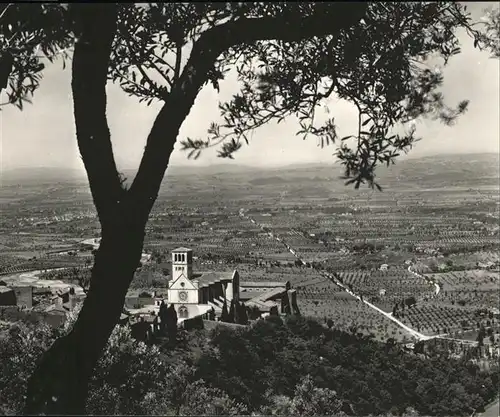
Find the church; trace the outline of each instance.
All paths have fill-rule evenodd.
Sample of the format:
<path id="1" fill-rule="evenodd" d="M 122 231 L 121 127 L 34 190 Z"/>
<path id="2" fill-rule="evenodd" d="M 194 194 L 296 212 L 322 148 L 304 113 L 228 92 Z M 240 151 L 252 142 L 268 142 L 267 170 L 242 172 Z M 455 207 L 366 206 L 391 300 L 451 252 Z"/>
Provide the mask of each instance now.
<path id="1" fill-rule="evenodd" d="M 174 305 L 180 323 L 185 319 L 207 315 L 213 309 L 218 317 L 221 313 L 224 302 L 226 299 L 228 309 L 232 300 L 239 303 L 240 284 L 238 270 L 229 273 L 221 272 L 193 273 L 193 253 L 191 249 L 181 247 L 172 251 L 172 272 L 171 279 L 168 284 L 168 303 Z"/>
<path id="2" fill-rule="evenodd" d="M 229 310 L 232 300 L 238 303 L 242 300 L 248 308 L 257 309 L 262 316 L 268 315 L 273 308 L 280 312 L 285 314 L 289 309 L 296 314 L 300 314 L 297 304 L 296 291 L 292 289 L 289 282 L 271 282 L 267 281 L 249 282 L 240 282 L 240 277 L 237 270 L 230 272 L 216 272 L 194 273 L 193 268 L 193 250 L 182 247 L 172 251 L 172 271 L 171 278 L 168 284 L 167 303 L 173 305 L 176 311 L 179 324 L 188 319 L 200 316 L 208 320 L 210 311 L 215 313 L 215 317 L 220 317 L 225 300 Z"/>

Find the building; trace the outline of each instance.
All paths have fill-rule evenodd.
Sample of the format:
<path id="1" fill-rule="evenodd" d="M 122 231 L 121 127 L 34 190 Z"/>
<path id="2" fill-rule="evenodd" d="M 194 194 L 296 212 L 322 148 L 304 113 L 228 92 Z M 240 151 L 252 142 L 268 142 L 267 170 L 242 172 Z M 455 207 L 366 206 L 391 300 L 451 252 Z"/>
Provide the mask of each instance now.
<path id="1" fill-rule="evenodd" d="M 290 284 L 288 281 L 284 282 L 278 282 L 265 281 L 261 282 L 242 282 L 240 288 L 240 298 L 248 308 L 257 307 L 262 314 L 270 313 L 271 308 L 275 307 L 284 314 L 284 308 L 282 308 L 283 300 L 284 296 L 290 288 Z"/>
<path id="2" fill-rule="evenodd" d="M 66 320 L 68 311 L 62 306 L 58 304 L 54 304 L 48 308 L 41 314 L 42 318 L 42 321 L 54 328 L 58 328 L 64 324 Z"/>
<path id="3" fill-rule="evenodd" d="M 159 306 L 161 300 L 154 291 L 151 292 L 139 290 L 129 290 L 125 298 L 125 307 L 130 310 L 138 310 L 148 306 Z"/>
<path id="4" fill-rule="evenodd" d="M 8 286 L 4 285 L 0 285 L 0 305 L 16 305 L 20 307 L 28 308 L 32 308 L 33 304 L 33 287 L 26 285 L 10 285 Z"/>
<path id="5" fill-rule="evenodd" d="M 193 254 L 191 249 L 185 248 L 179 248 L 172 251 L 172 277 L 168 284 L 168 303 L 173 305 L 177 313 L 178 318 L 181 323 L 184 319 L 207 315 L 213 309 L 216 313 L 220 314 L 225 300 L 228 307 L 232 300 L 239 302 L 239 273 L 235 270 L 230 273 L 219 273 L 213 272 L 193 274 Z"/>
<path id="6" fill-rule="evenodd" d="M 297 303 L 296 290 L 292 289 L 289 281 L 282 282 L 261 281 L 257 282 L 242 282 L 240 286 L 240 298 L 248 308 L 257 308 L 263 316 L 269 314 L 272 308 L 276 307 L 277 311 L 283 314 L 300 314 Z"/>
<path id="7" fill-rule="evenodd" d="M 49 306 L 49 309 L 56 307 L 61 311 L 72 311 L 76 307 L 77 303 L 81 301 L 84 297 L 76 292 L 74 286 L 66 289 L 60 289 L 55 291 L 51 298 L 51 306 Z"/>
<path id="8" fill-rule="evenodd" d="M 0 305 L 3 306 L 15 306 L 16 304 L 16 296 L 13 289 L 9 287 L 5 286 L 0 286 Z"/>
<path id="9" fill-rule="evenodd" d="M 173 305 L 177 313 L 179 322 L 199 316 L 207 319 L 210 311 L 215 311 L 216 317 L 220 317 L 225 301 L 228 309 L 232 301 L 238 302 L 243 301 L 247 307 L 256 308 L 263 314 L 268 314 L 273 306 L 285 314 L 287 304 L 293 312 L 298 313 L 295 290 L 291 289 L 290 282 L 273 282 L 265 281 L 240 283 L 240 277 L 237 270 L 230 272 L 216 272 L 194 273 L 193 268 L 193 253 L 191 249 L 182 247 L 172 251 L 172 277 L 168 285 L 168 303 Z"/>

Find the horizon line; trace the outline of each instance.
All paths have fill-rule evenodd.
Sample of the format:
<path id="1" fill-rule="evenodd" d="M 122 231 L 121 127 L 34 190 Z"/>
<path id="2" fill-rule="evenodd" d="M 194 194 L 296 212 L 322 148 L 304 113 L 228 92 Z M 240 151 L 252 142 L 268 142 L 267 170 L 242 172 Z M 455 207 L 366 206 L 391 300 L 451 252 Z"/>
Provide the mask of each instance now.
<path id="1" fill-rule="evenodd" d="M 229 167 L 252 168 L 258 169 L 267 168 L 283 168 L 296 166 L 317 165 L 327 166 L 328 165 L 336 165 L 340 162 L 337 158 L 330 162 L 320 161 L 300 161 L 283 164 L 261 165 L 255 165 L 247 163 L 238 163 L 236 159 L 225 162 L 222 158 L 221 161 L 217 163 L 200 164 L 182 163 L 181 164 L 174 162 L 169 164 L 167 168 L 198 168 L 223 167 Z M 500 152 L 491 152 L 482 151 L 478 152 L 463 152 L 455 153 L 451 152 L 414 155 L 408 154 L 403 156 L 407 158 L 397 160 L 396 163 L 403 160 L 413 159 L 414 160 L 435 157 L 456 156 L 479 155 L 495 155 L 500 158 Z M 43 169 L 58 169 L 72 171 L 77 171 L 86 172 L 83 166 L 80 168 L 73 166 L 62 166 L 42 165 L 32 166 L 21 166 L 5 168 L 0 169 L 0 173 L 16 170 Z M 137 170 L 139 167 L 125 166 L 118 170 Z"/>

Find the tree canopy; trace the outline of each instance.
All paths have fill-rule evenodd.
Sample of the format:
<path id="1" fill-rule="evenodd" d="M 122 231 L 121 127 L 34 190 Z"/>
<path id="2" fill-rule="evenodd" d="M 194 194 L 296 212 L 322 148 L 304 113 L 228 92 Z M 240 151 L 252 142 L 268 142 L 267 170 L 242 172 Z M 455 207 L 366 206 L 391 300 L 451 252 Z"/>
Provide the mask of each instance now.
<path id="1" fill-rule="evenodd" d="M 202 330 L 188 333 L 184 346 L 150 346 L 134 340 L 129 329 L 119 326 L 114 329 L 92 378 L 85 410 L 88 414 L 165 415 L 284 415 L 297 416 L 328 415 L 457 416 L 468 415 L 488 404 L 497 392 L 498 366 L 486 372 L 464 359 L 452 359 L 435 355 L 428 359 L 419 354 L 402 353 L 398 345 L 387 347 L 369 338 L 326 328 L 316 321 L 290 315 L 285 321 L 270 317 L 245 328 L 228 328 L 221 325 L 209 332 Z M 36 360 L 58 334 L 47 326 L 18 324 L 12 327 L 0 345 L 0 351 L 7 359 L 0 363 L 0 394 L 2 411 L 7 415 L 21 414 L 23 398 L 26 394 L 26 381 L 33 369 Z M 67 332 L 75 321 L 73 316 L 62 332 Z"/>

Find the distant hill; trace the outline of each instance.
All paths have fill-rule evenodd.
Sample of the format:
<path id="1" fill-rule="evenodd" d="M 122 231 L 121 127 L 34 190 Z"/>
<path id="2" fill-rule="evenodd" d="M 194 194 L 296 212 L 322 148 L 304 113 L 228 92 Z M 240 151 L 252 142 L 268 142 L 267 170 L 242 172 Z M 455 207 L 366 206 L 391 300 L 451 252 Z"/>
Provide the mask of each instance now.
<path id="1" fill-rule="evenodd" d="M 271 177 L 258 178 L 249 180 L 248 182 L 253 185 L 266 185 L 276 183 L 281 183 L 286 182 L 284 178 L 280 176 L 269 176 Z"/>
<path id="2" fill-rule="evenodd" d="M 66 168 L 42 167 L 25 167 L 21 168 L 18 168 L 0 171 L 0 185 L 35 185 L 66 183 L 72 184 L 87 181 L 85 173 L 79 170 Z"/>
<path id="3" fill-rule="evenodd" d="M 440 182 L 450 184 L 482 182 L 487 180 L 498 184 L 500 159 L 498 154 L 472 154 L 470 155 L 444 155 L 402 160 L 389 167 L 381 166 L 376 170 L 377 180 L 386 185 L 403 182 L 418 184 L 419 180 L 432 183 Z M 268 185 L 282 183 L 320 183 L 326 181 L 342 184 L 343 167 L 338 162 L 327 165 L 323 164 L 292 165 L 280 168 L 261 169 L 253 173 L 252 178 L 247 181 L 253 185 Z"/>
<path id="4" fill-rule="evenodd" d="M 280 184 L 318 184 L 323 182 L 343 184 L 339 177 L 343 174 L 342 166 L 332 160 L 332 164 L 297 164 L 280 167 L 255 167 L 233 164 L 220 164 L 208 166 L 192 166 L 186 165 L 169 167 L 164 180 L 164 188 L 178 182 L 189 184 L 194 180 L 213 184 L 219 183 L 248 185 L 252 187 L 270 186 Z M 488 180 L 493 181 L 499 177 L 499 155 L 490 153 L 484 154 L 461 154 L 441 155 L 404 159 L 389 167 L 380 167 L 376 173 L 380 182 L 386 185 L 401 182 L 416 183 L 426 181 L 445 183 L 471 183 Z M 0 172 L 0 185 L 28 185 L 86 183 L 87 179 L 85 173 L 80 170 L 63 168 L 41 167 L 12 169 Z M 128 169 L 123 172 L 130 184 L 135 174 L 135 170 Z"/>
<path id="5" fill-rule="evenodd" d="M 476 182 L 492 181 L 498 184 L 499 172 L 499 155 L 495 154 L 457 154 L 453 155 L 444 155 L 410 159 L 401 162 L 388 168 L 382 169 L 378 174 L 381 180 L 387 180 L 391 182 L 395 180 L 408 182 L 420 179 L 433 183 L 438 182 L 449 184 L 469 184 L 473 185 Z"/>

